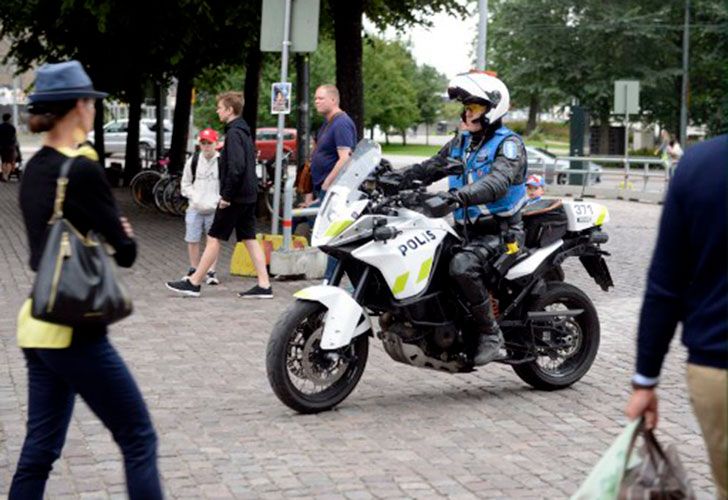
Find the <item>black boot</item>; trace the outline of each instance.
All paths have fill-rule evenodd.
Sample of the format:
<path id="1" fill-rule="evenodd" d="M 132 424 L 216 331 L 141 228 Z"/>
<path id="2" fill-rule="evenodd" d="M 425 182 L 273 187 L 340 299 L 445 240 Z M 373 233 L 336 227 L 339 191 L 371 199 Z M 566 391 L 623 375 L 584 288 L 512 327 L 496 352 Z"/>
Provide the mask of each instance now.
<path id="1" fill-rule="evenodd" d="M 502 359 L 505 354 L 503 351 L 505 342 L 500 328 L 496 320 L 489 299 L 481 304 L 471 307 L 471 311 L 479 336 L 478 346 L 474 359 L 475 366 L 481 366 L 498 359 Z"/>

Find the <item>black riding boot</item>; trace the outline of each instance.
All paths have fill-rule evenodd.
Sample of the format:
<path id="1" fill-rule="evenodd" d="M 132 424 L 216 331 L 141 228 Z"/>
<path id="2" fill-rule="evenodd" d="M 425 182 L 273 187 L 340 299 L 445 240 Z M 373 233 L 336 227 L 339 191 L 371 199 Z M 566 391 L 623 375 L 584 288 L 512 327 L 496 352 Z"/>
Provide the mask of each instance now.
<path id="1" fill-rule="evenodd" d="M 505 342 L 500 328 L 496 320 L 489 300 L 477 305 L 471 307 L 471 311 L 479 336 L 477 351 L 473 361 L 476 366 L 481 366 L 495 360 L 503 358 L 505 353 L 503 351 Z"/>

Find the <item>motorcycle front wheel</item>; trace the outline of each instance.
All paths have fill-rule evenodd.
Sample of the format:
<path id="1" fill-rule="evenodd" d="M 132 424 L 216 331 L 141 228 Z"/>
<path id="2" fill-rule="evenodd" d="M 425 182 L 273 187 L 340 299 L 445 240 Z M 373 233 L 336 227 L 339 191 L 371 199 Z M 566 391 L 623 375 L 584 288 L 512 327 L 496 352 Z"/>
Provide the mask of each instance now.
<path id="1" fill-rule="evenodd" d="M 549 391 L 566 388 L 582 378 L 589 370 L 597 354 L 600 341 L 600 326 L 596 309 L 588 296 L 575 286 L 557 281 L 550 281 L 547 286 L 547 290 L 531 304 L 528 311 L 547 311 L 557 314 L 561 310 L 582 310 L 581 314 L 572 317 L 568 315 L 554 318 L 554 328 L 544 329 L 537 335 L 535 349 L 537 356 L 535 360 L 527 363 L 513 365 L 512 368 L 521 379 L 536 389 Z"/>
<path id="2" fill-rule="evenodd" d="M 266 362 L 268 380 L 276 396 L 286 405 L 299 413 L 308 414 L 329 410 L 341 402 L 354 390 L 362 375 L 368 358 L 368 337 L 365 333 L 355 337 L 350 344 L 336 350 L 323 350 L 320 346 L 327 309 L 318 302 L 298 300 L 281 315 L 274 327 L 267 345 Z"/>

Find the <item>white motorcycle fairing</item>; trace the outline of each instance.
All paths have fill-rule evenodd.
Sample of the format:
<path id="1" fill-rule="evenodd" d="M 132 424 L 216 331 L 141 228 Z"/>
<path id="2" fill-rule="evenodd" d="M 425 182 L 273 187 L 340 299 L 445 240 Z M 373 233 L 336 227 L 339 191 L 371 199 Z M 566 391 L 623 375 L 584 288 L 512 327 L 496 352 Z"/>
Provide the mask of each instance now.
<path id="1" fill-rule="evenodd" d="M 332 350 L 349 345 L 354 337 L 370 331 L 372 327 L 371 321 L 365 310 L 343 289 L 327 285 L 317 285 L 302 289 L 294 293 L 294 297 L 302 300 L 318 302 L 324 305 L 328 310 L 324 319 L 324 327 L 320 347 L 325 350 Z"/>
<path id="2" fill-rule="evenodd" d="M 508 280 L 513 280 L 532 274 L 543 263 L 546 258 L 560 248 L 563 244 L 563 240 L 560 239 L 550 245 L 537 250 L 532 254 L 509 269 L 505 277 Z"/>

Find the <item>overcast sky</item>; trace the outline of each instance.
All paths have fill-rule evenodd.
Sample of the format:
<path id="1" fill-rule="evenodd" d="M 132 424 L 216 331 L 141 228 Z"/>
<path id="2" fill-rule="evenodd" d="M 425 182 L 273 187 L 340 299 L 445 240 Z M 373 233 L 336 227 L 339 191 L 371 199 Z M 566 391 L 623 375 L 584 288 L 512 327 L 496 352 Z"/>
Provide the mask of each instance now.
<path id="1" fill-rule="evenodd" d="M 471 62 L 473 41 L 477 39 L 477 16 L 473 15 L 469 19 L 463 20 L 443 13 L 432 16 L 433 28 L 417 27 L 408 29 L 406 33 L 398 36 L 403 39 L 410 39 L 412 43 L 412 50 L 414 57 L 418 64 L 428 64 L 436 68 L 450 78 L 459 73 L 466 72 L 473 66 Z M 394 38 L 398 35 L 393 30 L 388 30 L 385 34 L 385 38 Z M 368 31 L 373 31 L 371 24 L 364 22 Z"/>

